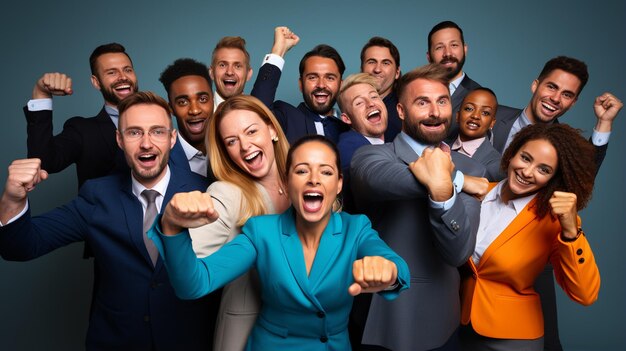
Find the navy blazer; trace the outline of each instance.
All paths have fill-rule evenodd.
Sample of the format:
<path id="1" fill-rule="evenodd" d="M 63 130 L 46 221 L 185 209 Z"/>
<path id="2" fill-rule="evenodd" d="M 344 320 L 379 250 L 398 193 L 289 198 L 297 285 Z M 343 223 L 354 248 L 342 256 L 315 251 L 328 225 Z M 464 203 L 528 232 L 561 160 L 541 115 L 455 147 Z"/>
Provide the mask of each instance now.
<path id="1" fill-rule="evenodd" d="M 388 119 L 388 123 L 387 128 L 384 134 L 385 142 L 389 142 L 393 141 L 395 137 L 399 134 L 402 129 L 402 121 L 399 116 L 397 109 L 398 99 L 395 89 L 393 89 L 383 100 L 387 110 Z"/>
<path id="2" fill-rule="evenodd" d="M 355 151 L 362 146 L 370 145 L 370 142 L 361 134 L 352 129 L 341 134 L 337 145 L 340 155 L 340 160 L 343 176 L 343 186 L 341 194 L 343 207 L 343 210 L 352 213 L 357 213 L 350 185 L 350 162 Z"/>
<path id="3" fill-rule="evenodd" d="M 266 62 L 260 69 L 252 91 L 251 95 L 257 97 L 272 111 L 279 122 L 290 144 L 292 144 L 304 135 L 317 134 L 314 122 L 317 114 L 309 109 L 304 102 L 299 104 L 297 108 L 286 102 L 275 99 L 276 90 L 282 73 L 280 69 L 274 65 Z M 336 133 L 337 137 L 328 136 L 333 142 L 337 143 L 339 135 L 343 132 L 349 130 L 349 126 L 336 117 L 325 117 L 330 119 L 332 126 Z"/>
<path id="4" fill-rule="evenodd" d="M 84 241 L 93 249 L 95 277 L 88 331 L 86 338 L 86 348 L 93 350 L 211 350 L 215 315 L 220 302 L 213 296 L 194 301 L 183 301 L 176 297 L 161 259 L 153 266 L 143 240 L 143 213 L 141 204 L 132 191 L 131 178 L 128 173 L 108 176 L 86 182 L 80 191 L 79 196 L 66 205 L 32 218 L 29 212 L 14 222 L 0 228 L 0 255 L 7 260 L 23 261 L 33 259 L 70 243 Z M 204 191 L 204 182 L 201 177 L 170 166 L 171 177 L 163 203 L 162 210 L 175 192 Z"/>
<path id="5" fill-rule="evenodd" d="M 354 216 L 344 213 L 333 213 L 321 237 L 315 259 L 308 275 L 306 269 L 302 246 L 296 227 L 294 209 L 290 208 L 282 214 L 259 216 L 249 219 L 243 228 L 243 232 L 210 256 L 198 259 L 194 254 L 188 233 L 171 236 L 160 235 L 156 225 L 149 232 L 160 252 L 165 254 L 165 262 L 178 295 L 184 298 L 196 298 L 222 286 L 255 267 L 260 277 L 262 308 L 248 341 L 247 350 L 350 350 L 347 329 L 348 317 L 353 298 L 348 294 L 348 288 L 354 281 L 352 270 L 354 261 L 365 256 L 382 256 L 394 262 L 397 267 L 399 288 L 391 291 L 383 291 L 376 295 L 387 300 L 395 299 L 401 291 L 408 288 L 409 271 L 405 262 L 380 239 L 365 216 Z"/>

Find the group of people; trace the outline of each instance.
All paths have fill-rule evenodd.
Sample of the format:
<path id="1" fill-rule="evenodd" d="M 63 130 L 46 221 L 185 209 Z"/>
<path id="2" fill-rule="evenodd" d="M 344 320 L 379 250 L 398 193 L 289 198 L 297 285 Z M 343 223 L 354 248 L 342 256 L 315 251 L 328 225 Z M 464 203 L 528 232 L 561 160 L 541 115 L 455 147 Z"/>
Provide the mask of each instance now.
<path id="1" fill-rule="evenodd" d="M 72 94 L 72 79 L 63 73 L 46 73 L 37 81 L 26 107 L 28 159 L 13 161 L 0 202 L 0 255 L 6 260 L 29 260 L 74 242 L 85 242 L 85 255 L 94 257 L 95 278 L 86 349 L 179 350 L 346 350 L 560 350 L 553 276 L 572 300 L 588 306 L 597 299 L 601 278 L 577 212 L 589 202 L 596 174 L 605 156 L 612 123 L 624 105 L 608 92 L 593 101 L 597 121 L 589 141 L 578 130 L 556 120 L 574 105 L 589 77 L 585 63 L 564 55 L 549 60 L 531 86 L 532 98 L 523 110 L 500 105 L 494 92 L 470 79 L 463 70 L 467 49 L 461 28 L 451 20 L 435 24 L 428 36 L 427 64 L 401 74 L 399 50 L 387 39 L 373 36 L 361 50 L 361 71 L 344 78 L 345 65 L 336 49 L 320 43 L 301 58 L 299 85 L 304 101 L 296 107 L 275 97 L 286 55 L 301 39 L 287 27 L 276 27 L 271 53 L 265 56 L 250 95 L 242 94 L 253 73 L 243 37 L 225 37 L 216 44 L 209 68 L 195 59 L 180 58 L 164 69 L 160 77 L 168 98 L 139 90 L 133 64 L 123 45 L 115 43 L 98 46 L 90 56 L 91 82 L 103 95 L 104 106 L 96 117 L 67 119 L 61 133 L 53 136 L 52 97 Z M 41 180 L 76 163 L 80 194 L 69 204 L 31 218 L 27 195 Z"/>

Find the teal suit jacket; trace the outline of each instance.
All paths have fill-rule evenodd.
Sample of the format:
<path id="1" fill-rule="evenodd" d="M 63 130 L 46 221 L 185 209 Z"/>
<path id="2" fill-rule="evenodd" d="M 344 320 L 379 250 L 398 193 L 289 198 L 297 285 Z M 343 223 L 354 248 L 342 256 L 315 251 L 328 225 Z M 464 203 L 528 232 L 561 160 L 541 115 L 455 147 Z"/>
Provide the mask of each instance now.
<path id="1" fill-rule="evenodd" d="M 409 287 L 409 272 L 406 263 L 381 240 L 368 219 L 362 215 L 355 216 L 344 213 L 333 213 L 321 239 L 318 250 L 309 275 L 307 276 L 301 243 L 296 230 L 294 210 L 290 208 L 282 214 L 252 217 L 243 228 L 243 233 L 210 256 L 199 259 L 193 253 L 189 234 L 166 236 L 158 234 L 158 225 L 153 227 L 149 234 L 155 242 L 163 258 L 177 295 L 184 299 L 198 298 L 224 285 L 255 266 L 261 279 L 262 309 L 248 341 L 247 349 L 288 350 L 349 350 L 350 346 L 347 330 L 348 318 L 353 299 L 348 292 L 348 288 L 353 282 L 352 268 L 354 260 L 367 256 L 382 256 L 394 262 L 398 268 L 398 280 L 400 285 L 397 289 L 379 293 L 385 298 L 391 300 L 398 296 L 399 292 Z"/>

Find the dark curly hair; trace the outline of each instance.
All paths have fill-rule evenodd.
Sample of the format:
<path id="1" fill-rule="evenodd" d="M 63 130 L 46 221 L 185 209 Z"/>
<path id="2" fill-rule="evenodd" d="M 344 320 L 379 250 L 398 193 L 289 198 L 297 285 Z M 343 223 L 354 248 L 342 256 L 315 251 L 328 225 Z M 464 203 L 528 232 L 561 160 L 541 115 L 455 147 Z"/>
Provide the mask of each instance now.
<path id="1" fill-rule="evenodd" d="M 519 131 L 503 154 L 501 161 L 501 169 L 506 172 L 508 168 L 510 161 L 527 142 L 540 139 L 548 141 L 556 149 L 558 164 L 556 173 L 543 188 L 537 192 L 536 212 L 541 219 L 551 211 L 549 201 L 554 191 L 564 191 L 574 193 L 577 197 L 577 210 L 580 210 L 586 206 L 591 197 L 594 184 L 596 167 L 595 154 L 595 147 L 581 135 L 581 131 L 565 124 L 555 124 L 541 125 L 537 124 L 528 126 Z"/>
<path id="2" fill-rule="evenodd" d="M 164 88 L 169 96 L 172 83 L 181 77 L 190 76 L 199 76 L 207 80 L 210 87 L 212 82 L 212 81 L 209 75 L 207 66 L 200 62 L 190 58 L 180 58 L 175 61 L 164 70 L 159 77 L 159 81 L 163 84 Z"/>

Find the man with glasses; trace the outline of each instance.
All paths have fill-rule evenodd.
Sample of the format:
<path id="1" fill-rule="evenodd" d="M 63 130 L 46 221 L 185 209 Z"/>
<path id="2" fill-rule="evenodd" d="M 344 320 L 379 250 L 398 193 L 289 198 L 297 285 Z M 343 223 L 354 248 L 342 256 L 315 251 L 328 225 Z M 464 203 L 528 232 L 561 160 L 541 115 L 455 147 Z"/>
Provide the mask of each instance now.
<path id="1" fill-rule="evenodd" d="M 5 260 L 23 261 L 33 259 L 70 243 L 81 241 L 88 242 L 94 251 L 95 278 L 86 344 L 86 350 L 101 349 L 144 350 L 158 349 L 171 350 L 211 350 L 216 310 L 219 304 L 214 296 L 192 301 L 180 301 L 175 295 L 164 266 L 153 243 L 145 235 L 158 213 L 175 193 L 206 189 L 201 176 L 168 164 L 170 151 L 175 145 L 177 133 L 173 128 L 168 103 L 151 92 L 139 92 L 126 97 L 118 106 L 120 114 L 116 140 L 123 152 L 131 171 L 87 181 L 81 189 L 78 197 L 62 207 L 31 218 L 27 195 L 39 183 L 49 177 L 38 159 L 15 160 L 10 166 L 4 192 L 0 198 L 0 254 Z"/>

